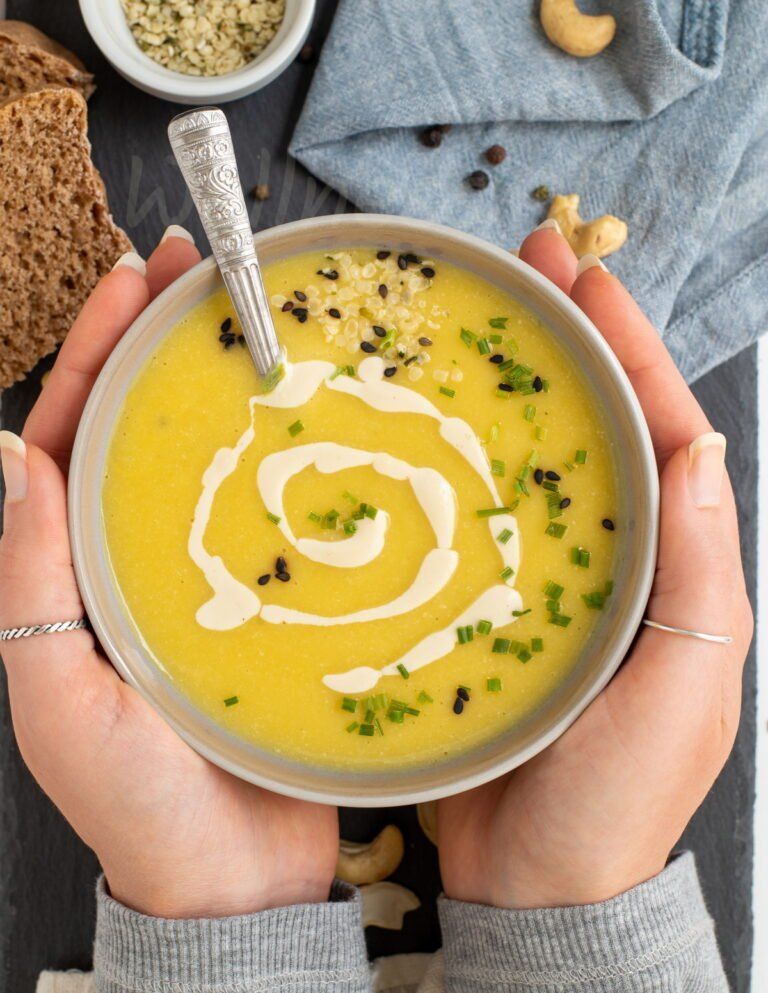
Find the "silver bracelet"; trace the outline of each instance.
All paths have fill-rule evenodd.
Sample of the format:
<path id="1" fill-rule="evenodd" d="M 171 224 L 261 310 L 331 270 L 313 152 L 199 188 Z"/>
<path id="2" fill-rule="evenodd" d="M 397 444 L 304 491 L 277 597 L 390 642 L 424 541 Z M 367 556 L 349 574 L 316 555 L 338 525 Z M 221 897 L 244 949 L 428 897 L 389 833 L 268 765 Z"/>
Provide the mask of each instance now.
<path id="1" fill-rule="evenodd" d="M 0 630 L 0 642 L 5 641 L 31 637 L 43 634 L 65 632 L 85 629 L 89 626 L 86 618 L 75 620 L 63 621 L 31 626 L 25 626 Z"/>
<path id="2" fill-rule="evenodd" d="M 719 635 L 701 632 L 665 625 L 645 618 L 642 623 L 651 628 L 665 632 L 693 638 L 712 643 L 726 645 L 731 644 L 733 640 L 731 636 L 725 635 Z"/>

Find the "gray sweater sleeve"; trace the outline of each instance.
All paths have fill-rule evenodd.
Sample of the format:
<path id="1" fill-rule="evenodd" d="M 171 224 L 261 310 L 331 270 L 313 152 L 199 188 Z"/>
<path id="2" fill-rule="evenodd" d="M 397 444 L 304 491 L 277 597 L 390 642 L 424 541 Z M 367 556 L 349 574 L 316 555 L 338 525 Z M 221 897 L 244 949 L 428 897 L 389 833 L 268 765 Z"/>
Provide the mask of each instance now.
<path id="1" fill-rule="evenodd" d="M 168 920 L 148 917 L 126 908 L 108 895 L 102 878 L 97 886 L 97 921 L 94 954 L 94 976 L 96 993 L 268 993 L 369 993 L 370 976 L 361 917 L 360 897 L 355 888 L 335 882 L 329 902 L 274 909 L 248 916 L 202 920 Z"/>
<path id="2" fill-rule="evenodd" d="M 449 993 L 522 993 L 576 990 L 585 993 L 689 993 L 727 993 L 728 987 L 721 963 L 713 927 L 702 896 L 692 855 L 688 852 L 672 861 L 658 876 L 609 901 L 589 906 L 525 911 L 513 911 L 441 899 L 439 908 L 443 938 L 444 989 Z"/>

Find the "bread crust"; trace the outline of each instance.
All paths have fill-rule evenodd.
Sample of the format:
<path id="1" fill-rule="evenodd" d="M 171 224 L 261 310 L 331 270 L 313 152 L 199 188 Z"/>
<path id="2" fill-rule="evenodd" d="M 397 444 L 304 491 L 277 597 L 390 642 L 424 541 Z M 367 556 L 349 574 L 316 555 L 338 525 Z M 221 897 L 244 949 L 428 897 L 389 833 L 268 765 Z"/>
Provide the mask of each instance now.
<path id="1" fill-rule="evenodd" d="M 94 77 L 75 54 L 28 23 L 12 20 L 0 20 L 0 99 L 5 100 L 20 95 L 25 91 L 55 84 L 75 87 L 87 100 L 95 90 Z M 18 71 L 22 73 L 24 63 L 31 78 L 29 85 L 22 87 L 13 79 L 4 78 L 3 70 L 8 69 L 11 58 L 21 65 Z"/>

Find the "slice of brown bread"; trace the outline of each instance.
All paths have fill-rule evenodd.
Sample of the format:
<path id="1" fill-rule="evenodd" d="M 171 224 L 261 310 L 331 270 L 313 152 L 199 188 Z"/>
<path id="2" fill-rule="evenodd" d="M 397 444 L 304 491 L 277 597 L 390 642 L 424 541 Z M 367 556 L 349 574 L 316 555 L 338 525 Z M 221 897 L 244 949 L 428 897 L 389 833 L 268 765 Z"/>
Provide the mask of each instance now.
<path id="1" fill-rule="evenodd" d="M 75 88 L 87 99 L 94 90 L 93 77 L 75 55 L 39 30 L 24 22 L 9 20 L 0 20 L 0 102 L 49 86 L 69 86 Z"/>
<path id="2" fill-rule="evenodd" d="M 63 339 L 96 281 L 110 269 L 119 256 L 133 247 L 127 235 L 115 225 L 109 213 L 104 186 L 90 159 L 85 99 L 72 88 L 43 89 L 0 105 L 0 390 L 23 378 L 39 359 L 51 352 Z"/>

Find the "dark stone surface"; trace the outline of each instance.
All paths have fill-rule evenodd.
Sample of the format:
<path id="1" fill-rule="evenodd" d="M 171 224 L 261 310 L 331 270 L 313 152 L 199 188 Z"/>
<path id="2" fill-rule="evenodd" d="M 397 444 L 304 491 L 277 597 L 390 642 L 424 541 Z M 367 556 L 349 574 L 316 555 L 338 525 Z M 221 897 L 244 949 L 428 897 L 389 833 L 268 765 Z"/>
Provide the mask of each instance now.
<path id="1" fill-rule="evenodd" d="M 93 930 L 93 886 L 98 866 L 90 852 L 82 845 L 25 771 L 13 741 L 4 683 L 0 688 L 0 993 L 32 993 L 41 968 L 88 968 Z M 168 223 L 179 222 L 190 228 L 203 246 L 202 231 L 186 199 L 164 135 L 168 121 L 179 109 L 136 91 L 110 68 L 87 36 L 76 1 L 9 0 L 8 17 L 30 21 L 78 53 L 97 78 L 98 89 L 90 104 L 90 129 L 95 161 L 103 173 L 113 212 L 143 254 L 149 252 Z M 710 909 L 716 919 L 720 943 L 733 991 L 748 993 L 752 936 L 750 908 L 755 734 L 755 668 L 752 656 L 746 667 L 743 719 L 737 743 L 725 770 L 686 833 L 684 843 L 696 852 Z M 254 229 L 311 215 L 343 211 L 349 207 L 286 156 L 285 148 L 309 84 L 313 67 L 295 64 L 266 89 L 227 108 L 236 144 L 244 186 L 269 182 L 272 196 L 262 204 L 251 200 Z M 717 428 L 729 437 L 729 467 L 737 486 L 745 563 L 750 587 L 754 594 L 756 571 L 756 355 L 753 347 L 706 377 L 695 390 Z M 373 955 L 436 949 L 440 939 L 433 904 L 440 887 L 435 851 L 420 833 L 413 808 L 390 811 L 344 811 L 341 817 L 345 836 L 364 839 L 391 820 L 403 827 L 407 841 L 406 858 L 394 878 L 416 890 L 424 906 L 409 916 L 403 934 L 369 929 L 369 947 Z M 18 431 L 36 396 L 42 365 L 28 381 L 4 393 L 3 425 Z M 333 0 L 321 0 L 311 40 L 320 46 L 335 7 Z"/>

